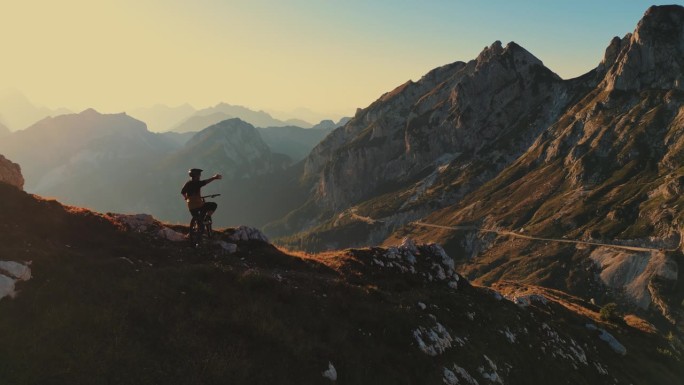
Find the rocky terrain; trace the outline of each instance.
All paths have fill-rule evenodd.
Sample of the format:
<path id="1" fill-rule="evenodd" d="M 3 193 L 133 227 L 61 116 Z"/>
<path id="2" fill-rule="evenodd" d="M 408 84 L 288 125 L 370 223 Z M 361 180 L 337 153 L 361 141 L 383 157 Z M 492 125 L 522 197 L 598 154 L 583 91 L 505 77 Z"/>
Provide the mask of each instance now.
<path id="1" fill-rule="evenodd" d="M 0 182 L 0 339 L 0 377 L 12 384 L 46 383 L 193 384 L 220 383 L 270 384 L 333 383 L 356 384 L 543 384 L 551 380 L 561 384 L 674 384 L 682 377 L 682 346 L 655 333 L 651 325 L 632 315 L 619 322 L 600 320 L 596 307 L 576 297 L 532 286 L 502 282 L 496 289 L 474 287 L 455 268 L 455 260 L 437 244 L 416 244 L 408 240 L 389 248 L 354 249 L 315 255 L 293 255 L 273 247 L 259 231 L 243 227 L 218 231 L 216 240 L 198 249 L 188 247 L 182 235 L 187 228 L 165 224 L 144 215 L 102 214 L 29 195 L 12 186 Z"/>
<path id="2" fill-rule="evenodd" d="M 16 187 L 23 190 L 24 181 L 20 166 L 17 164 L 12 162 L 4 157 L 5 156 L 0 155 L 0 182 L 8 184 Z"/>
<path id="3" fill-rule="evenodd" d="M 545 238 L 589 241 L 607 245 L 615 244 L 638 246 L 643 250 L 617 250 L 613 248 L 513 239 L 479 231 L 458 230 L 410 225 L 393 235 L 394 240 L 413 233 L 417 238 L 443 242 L 450 253 L 458 250 L 469 257 L 461 262 L 466 275 L 484 284 L 503 279 L 513 279 L 557 288 L 604 302 L 619 297 L 627 307 L 635 308 L 682 327 L 684 288 L 679 274 L 683 260 L 681 249 L 681 222 L 682 138 L 684 123 L 684 94 L 681 84 L 681 65 L 684 61 L 684 8 L 673 7 L 651 7 L 632 34 L 612 42 L 601 65 L 595 72 L 599 83 L 535 139 L 534 143 L 525 153 L 493 179 L 458 202 L 424 217 L 421 222 L 451 226 L 467 224 L 482 229 L 504 229 Z"/>
<path id="4" fill-rule="evenodd" d="M 8 159 L 1 155 L 0 156 L 0 182 L 9 184 L 16 187 L 20 189 L 24 189 L 24 177 L 21 173 L 21 168 L 18 164 L 14 163 Z"/>
<path id="5" fill-rule="evenodd" d="M 496 42 L 469 63 L 458 62 L 433 70 L 417 82 L 409 82 L 386 94 L 366 109 L 360 110 L 350 122 L 327 137 L 306 160 L 303 178 L 314 191 L 307 205 L 292 213 L 285 222 L 275 223 L 267 229 L 275 235 L 289 234 L 296 230 L 314 233 L 325 240 L 325 229 L 365 227 L 368 223 L 353 214 L 358 213 L 376 220 L 364 239 L 355 237 L 339 238 L 363 244 L 381 241 L 396 227 L 458 200 L 493 177 L 525 152 L 543 130 L 557 120 L 570 103 L 590 86 L 586 78 L 563 81 L 526 50 L 512 42 L 505 47 Z M 343 246 L 345 241 L 330 239 L 318 244 L 303 239 L 301 247 L 316 248 Z"/>
<path id="6" fill-rule="evenodd" d="M 680 324 L 684 289 L 677 273 L 681 264 L 680 237 L 681 140 L 684 114 L 681 67 L 684 62 L 684 8 L 677 6 L 650 7 L 632 34 L 612 40 L 597 68 L 576 79 L 562 80 L 531 54 L 514 43 L 503 46 L 497 41 L 469 63 L 458 62 L 433 70 L 417 82 L 407 82 L 358 113 L 348 124 L 332 133 L 307 157 L 302 181 L 312 192 L 307 202 L 265 229 L 282 244 L 311 251 L 397 242 L 406 236 L 443 243 L 447 251 L 464 257 L 458 262 L 469 278 L 488 285 L 503 278 L 554 287 L 604 303 L 619 298 L 625 306 L 638 308 L 663 322 Z M 643 250 L 612 250 L 611 244 L 639 245 Z M 527 234 L 547 241 L 511 238 L 511 232 Z M 415 224 L 419 222 L 448 227 L 440 228 Z M 585 242 L 571 244 L 547 239 Z"/>

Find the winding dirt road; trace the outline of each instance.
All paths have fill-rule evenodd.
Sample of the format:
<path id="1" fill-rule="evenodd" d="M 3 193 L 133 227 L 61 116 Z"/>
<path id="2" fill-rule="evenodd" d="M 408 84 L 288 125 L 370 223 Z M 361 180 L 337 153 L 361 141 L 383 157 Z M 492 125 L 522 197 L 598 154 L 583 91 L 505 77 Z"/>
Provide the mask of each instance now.
<path id="1" fill-rule="evenodd" d="M 674 251 L 678 250 L 678 247 L 670 249 L 654 248 L 631 246 L 610 244 L 595 242 L 565 239 L 546 238 L 530 236 L 510 231 L 493 229 L 480 228 L 472 226 L 445 226 L 416 221 L 411 223 L 421 226 L 453 230 L 469 230 L 483 232 L 494 233 L 500 235 L 506 235 L 519 238 L 538 241 L 556 242 L 563 243 L 579 244 L 596 246 L 612 248 L 632 251 L 647 252 L 655 252 Z"/>

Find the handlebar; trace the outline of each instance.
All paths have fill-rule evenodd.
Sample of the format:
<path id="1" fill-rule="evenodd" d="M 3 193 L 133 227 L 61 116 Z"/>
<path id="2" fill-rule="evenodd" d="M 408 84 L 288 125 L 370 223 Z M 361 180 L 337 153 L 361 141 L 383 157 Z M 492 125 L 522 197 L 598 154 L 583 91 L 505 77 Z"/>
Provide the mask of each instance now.
<path id="1" fill-rule="evenodd" d="M 210 195 L 200 197 L 202 198 L 214 198 L 221 195 L 222 194 L 212 194 Z"/>

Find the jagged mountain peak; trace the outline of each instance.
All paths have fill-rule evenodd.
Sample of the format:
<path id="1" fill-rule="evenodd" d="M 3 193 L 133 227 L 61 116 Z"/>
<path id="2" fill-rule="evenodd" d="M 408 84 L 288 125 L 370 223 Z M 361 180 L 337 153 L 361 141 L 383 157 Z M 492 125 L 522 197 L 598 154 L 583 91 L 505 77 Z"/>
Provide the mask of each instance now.
<path id="1" fill-rule="evenodd" d="M 497 40 L 488 47 L 484 48 L 475 60 L 477 70 L 481 69 L 494 63 L 502 64 L 505 68 L 520 71 L 531 66 L 538 66 L 546 68 L 541 60 L 521 46 L 511 40 L 504 48 L 501 42 Z M 561 78 L 554 74 L 559 79 Z"/>
<path id="2" fill-rule="evenodd" d="M 676 5 L 669 6 L 653 6 L 648 9 L 633 33 L 628 35 L 620 41 L 619 48 L 614 38 L 606 52 L 605 63 L 609 64 L 611 59 L 615 57 L 614 64 L 607 70 L 607 74 L 604 80 L 604 87 L 608 90 L 618 90 L 623 91 L 643 89 L 684 89 L 684 78 L 681 73 L 684 66 L 684 7 Z"/>
<path id="3" fill-rule="evenodd" d="M 671 5 L 655 6 L 655 5 L 648 8 L 643 17 L 637 26 L 635 35 L 640 36 L 647 39 L 652 38 L 677 38 L 672 34 L 681 31 L 681 26 L 684 21 L 684 7 L 677 5 Z"/>

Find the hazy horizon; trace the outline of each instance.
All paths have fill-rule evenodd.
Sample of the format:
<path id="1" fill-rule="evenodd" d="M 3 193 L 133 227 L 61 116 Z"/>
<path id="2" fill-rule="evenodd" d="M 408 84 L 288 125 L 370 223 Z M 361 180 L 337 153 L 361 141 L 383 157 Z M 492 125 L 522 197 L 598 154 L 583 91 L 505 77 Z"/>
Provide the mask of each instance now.
<path id="1" fill-rule="evenodd" d="M 356 108 L 365 107 L 384 93 L 409 80 L 416 80 L 431 69 L 456 61 L 469 61 L 493 41 L 514 41 L 542 60 L 545 65 L 565 79 L 584 74 L 599 63 L 611 38 L 629 33 L 652 2 L 634 1 L 627 3 L 620 1 L 552 3 L 491 1 L 483 4 L 440 0 L 424 1 L 360 1 L 311 3 L 304 0 L 235 0 L 231 1 L 201 0 L 191 3 L 155 0 L 143 1 L 91 2 L 83 0 L 66 0 L 62 2 L 32 1 L 0 5 L 0 40 L 4 49 L 3 68 L 0 74 L 0 90 L 17 89 L 35 104 L 53 109 L 66 108 L 75 112 L 90 108 L 107 113 L 130 111 L 156 105 L 179 106 L 187 103 L 199 110 L 222 102 L 265 111 L 280 119 L 299 118 L 295 111 L 308 111 L 335 119 L 353 114 Z"/>

